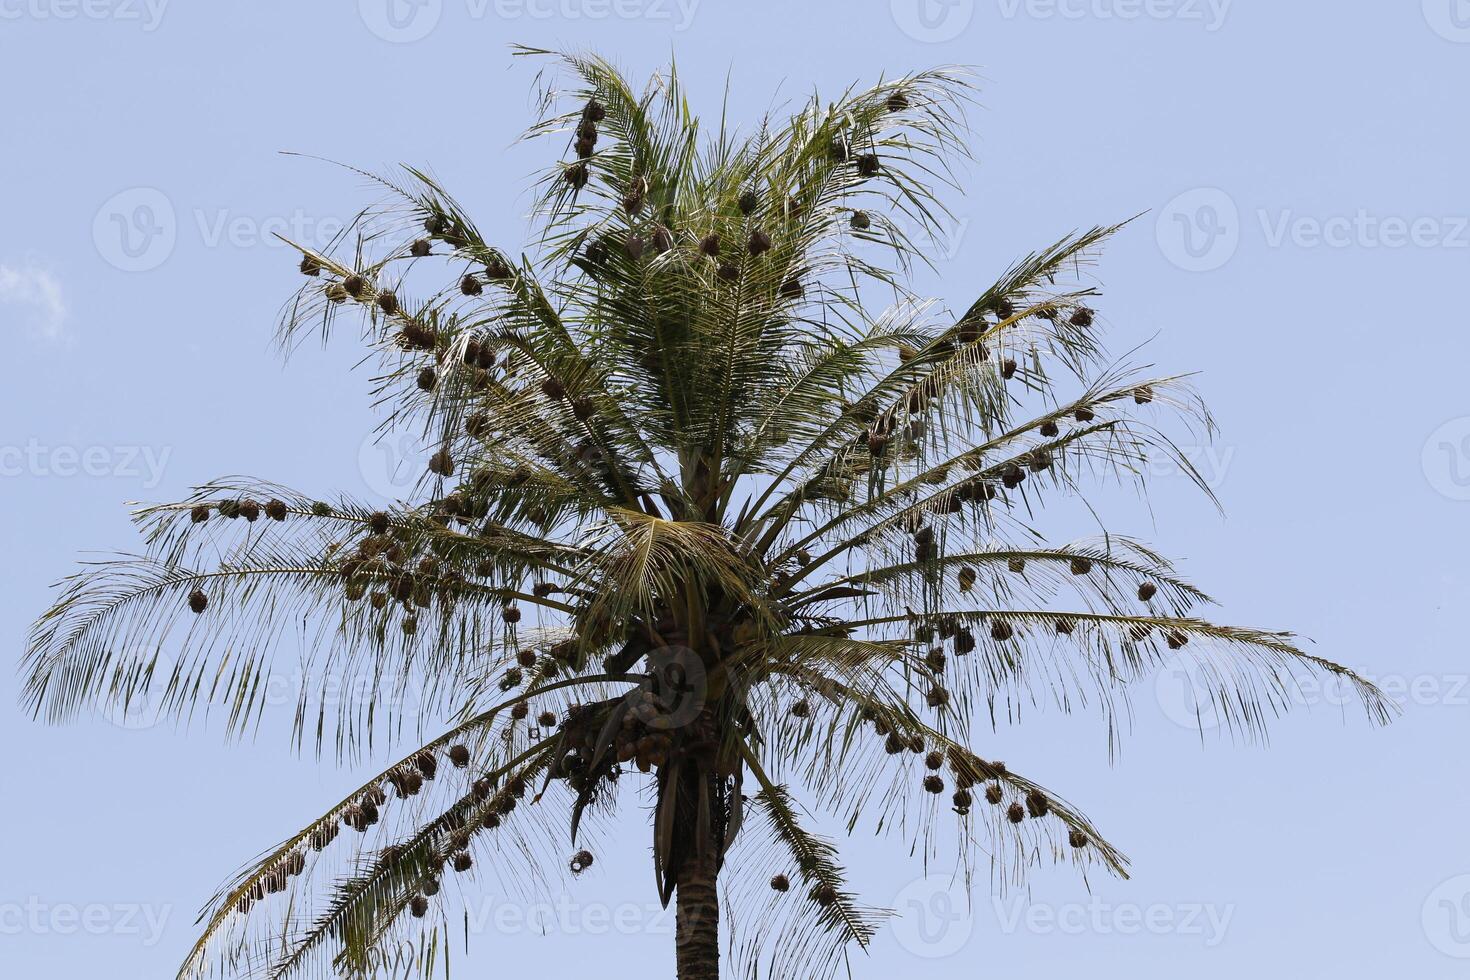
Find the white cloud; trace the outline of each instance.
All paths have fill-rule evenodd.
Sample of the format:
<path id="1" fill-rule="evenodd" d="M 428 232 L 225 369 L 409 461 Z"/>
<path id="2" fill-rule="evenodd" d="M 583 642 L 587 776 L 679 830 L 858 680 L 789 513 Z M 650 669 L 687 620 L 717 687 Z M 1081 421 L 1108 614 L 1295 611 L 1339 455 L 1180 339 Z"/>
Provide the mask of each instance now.
<path id="1" fill-rule="evenodd" d="M 20 322 L 24 328 L 38 332 L 47 340 L 57 341 L 64 340 L 67 309 L 59 280 L 48 271 L 30 263 L 20 267 L 0 263 L 0 305 L 18 307 L 22 310 Z"/>

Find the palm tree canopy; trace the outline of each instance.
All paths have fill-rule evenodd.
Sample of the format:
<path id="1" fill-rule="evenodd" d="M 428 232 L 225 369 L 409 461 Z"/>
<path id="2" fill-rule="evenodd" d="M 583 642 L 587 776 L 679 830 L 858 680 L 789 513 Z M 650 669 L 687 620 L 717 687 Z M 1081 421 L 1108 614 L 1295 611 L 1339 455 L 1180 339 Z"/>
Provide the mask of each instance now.
<path id="1" fill-rule="evenodd" d="M 1126 874 L 1126 861 L 1074 807 L 983 752 L 983 725 L 1014 704 L 1098 708 L 1113 734 L 1130 685 L 1183 657 L 1233 730 L 1249 736 L 1286 705 L 1296 677 L 1315 672 L 1346 678 L 1376 721 L 1391 710 L 1379 691 L 1344 668 L 1301 651 L 1289 634 L 1215 625 L 1197 614 L 1210 599 L 1144 543 L 1115 534 L 1054 543 L 1037 526 L 1049 503 L 1111 480 L 1138 484 L 1161 458 L 1193 475 L 1167 428 L 1207 438 L 1214 425 L 1184 376 L 1159 376 L 1109 359 L 1082 269 L 1117 226 L 1092 228 L 1024 256 L 955 315 L 905 286 L 945 213 L 937 197 L 965 152 L 968 73 L 947 68 L 903 76 L 764 119 L 750 132 L 701 129 L 672 68 L 638 91 L 602 58 L 520 49 L 555 66 L 538 84 L 544 112 L 528 136 L 562 141 L 567 155 L 537 184 L 533 251 L 520 255 L 485 240 L 468 214 L 421 170 L 375 178 L 385 194 L 329 249 L 301 248 L 304 285 L 284 311 L 279 341 L 288 350 L 346 316 L 361 324 L 387 429 L 421 432 L 434 452 L 413 499 L 388 508 L 239 478 L 202 485 L 188 500 L 138 510 L 145 552 L 96 563 L 69 580 L 30 638 L 25 698 L 47 720 L 142 697 L 174 717 L 215 708 L 240 732 L 260 721 L 269 679 L 285 670 L 303 678 L 293 729 L 298 741 L 354 759 L 367 740 L 448 725 L 223 886 L 180 976 L 368 974 L 392 955 L 431 970 L 454 931 L 434 899 L 446 864 L 515 889 L 556 889 L 593 856 L 568 852 L 605 822 L 629 789 L 651 805 L 657 889 L 666 903 L 695 862 L 714 860 L 737 932 L 728 945 L 742 972 L 826 977 L 850 943 L 866 943 L 882 916 L 848 891 L 834 845 L 808 828 L 799 798 L 853 827 L 898 828 L 930 856 L 938 833 L 957 835 L 960 864 L 1011 881 L 1043 859 Z"/>

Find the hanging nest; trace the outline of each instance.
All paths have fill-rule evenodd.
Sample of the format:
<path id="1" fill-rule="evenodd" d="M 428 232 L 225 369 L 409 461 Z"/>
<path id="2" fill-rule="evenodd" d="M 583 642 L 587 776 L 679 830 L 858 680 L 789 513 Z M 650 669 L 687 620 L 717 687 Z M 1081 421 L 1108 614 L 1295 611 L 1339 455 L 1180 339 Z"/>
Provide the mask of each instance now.
<path id="1" fill-rule="evenodd" d="M 523 649 L 518 652 L 517 657 L 518 663 L 524 668 L 529 669 L 535 666 L 538 657 L 533 649 Z"/>
<path id="2" fill-rule="evenodd" d="M 930 751 L 925 759 L 925 764 L 926 768 L 932 771 L 937 771 L 942 768 L 945 760 L 945 754 L 939 751 Z"/>
<path id="3" fill-rule="evenodd" d="M 785 280 L 780 287 L 780 294 L 783 298 L 790 299 L 800 299 L 804 294 L 804 288 L 800 278 L 796 276 L 792 276 Z"/>
<path id="4" fill-rule="evenodd" d="M 942 672 L 946 665 L 946 656 L 942 648 L 935 647 L 928 652 L 925 659 L 925 663 L 929 670 L 937 674 Z"/>
<path id="5" fill-rule="evenodd" d="M 1026 565 L 1025 559 L 1021 557 L 1013 557 L 1008 560 L 1008 568 L 1010 572 L 1019 574 L 1024 572 Z"/>
<path id="6" fill-rule="evenodd" d="M 582 115 L 584 120 L 594 123 L 601 122 L 606 116 L 606 107 L 598 100 L 592 97 L 585 105 L 582 111 Z"/>
<path id="7" fill-rule="evenodd" d="M 590 158 L 592 156 L 596 143 L 595 137 L 579 137 L 575 142 L 574 147 L 578 157 L 583 160 Z"/>
<path id="8" fill-rule="evenodd" d="M 517 606 L 513 604 L 506 604 L 501 611 L 502 617 L 505 623 L 514 625 L 519 622 L 521 617 L 521 612 Z"/>
<path id="9" fill-rule="evenodd" d="M 1157 586 L 1151 582 L 1146 581 L 1139 585 L 1137 593 L 1139 599 L 1146 602 L 1152 599 L 1157 593 Z"/>
<path id="10" fill-rule="evenodd" d="M 1003 799 L 1003 791 L 1001 786 L 998 782 L 987 785 L 985 792 L 985 797 L 988 803 L 992 805 L 997 805 L 1001 803 Z"/>
<path id="11" fill-rule="evenodd" d="M 973 798 L 969 790 L 965 789 L 957 789 L 952 797 L 952 801 L 953 807 L 956 813 L 962 816 L 968 815 L 973 802 Z"/>
<path id="12" fill-rule="evenodd" d="M 871 152 L 857 156 L 857 170 L 859 175 L 865 178 L 877 177 L 881 171 L 881 164 L 878 155 Z"/>
<path id="13" fill-rule="evenodd" d="M 930 774 L 923 779 L 923 787 L 926 792 L 936 795 L 942 793 L 945 789 L 945 784 L 943 778 L 936 774 Z"/>
<path id="14" fill-rule="evenodd" d="M 260 515 L 260 505 L 254 500 L 247 499 L 240 501 L 238 508 L 239 516 L 243 517 L 249 522 L 253 522 L 257 520 Z"/>
<path id="15" fill-rule="evenodd" d="M 417 375 L 416 382 L 419 389 L 425 391 L 431 391 L 435 388 L 437 381 L 437 374 L 434 368 L 425 366 Z"/>
<path id="16" fill-rule="evenodd" d="M 517 720 L 525 719 L 529 713 L 529 706 L 524 702 L 519 702 L 512 707 L 510 712 L 512 719 Z"/>
<path id="17" fill-rule="evenodd" d="M 674 241 L 671 230 L 662 223 L 658 223 L 653 226 L 651 242 L 655 252 L 662 254 L 671 250 L 674 246 Z"/>
<path id="18" fill-rule="evenodd" d="M 770 883 L 771 888 L 777 892 L 784 893 L 788 891 L 790 887 L 790 882 L 788 878 L 785 874 L 777 874 L 771 878 Z"/>
<path id="19" fill-rule="evenodd" d="M 200 614 L 204 612 L 208 603 L 207 595 L 197 587 L 189 593 L 188 604 L 190 609 L 196 614 Z"/>
<path id="20" fill-rule="evenodd" d="M 392 316 L 397 313 L 399 309 L 399 305 L 395 293 L 391 291 L 384 291 L 378 294 L 377 301 L 378 306 L 384 314 Z"/>
<path id="21" fill-rule="evenodd" d="M 641 259 L 647 247 L 647 242 L 643 237 L 637 234 L 629 234 L 624 241 L 624 249 L 625 253 L 629 259 L 636 262 Z"/>
<path id="22" fill-rule="evenodd" d="M 467 747 L 462 744 L 454 744 L 448 751 L 447 755 L 452 764 L 457 768 L 466 768 L 470 760 L 470 753 Z"/>
<path id="23" fill-rule="evenodd" d="M 483 292 L 483 285 L 473 274 L 468 274 L 463 277 L 460 283 L 461 292 L 466 296 L 480 296 Z"/>
<path id="24" fill-rule="evenodd" d="M 402 328 L 398 335 L 399 341 L 404 348 L 427 351 L 435 349 L 437 342 L 437 333 L 431 328 L 427 328 L 415 321 L 411 321 Z"/>
<path id="25" fill-rule="evenodd" d="M 1007 320 L 1015 316 L 1016 308 L 1013 302 L 1007 298 L 1001 298 L 995 301 L 993 308 L 999 320 Z"/>
<path id="26" fill-rule="evenodd" d="M 416 753 L 412 760 L 414 766 L 424 779 L 429 780 L 434 779 L 437 772 L 437 760 L 431 752 L 424 750 Z"/>
<path id="27" fill-rule="evenodd" d="M 973 652 L 976 646 L 976 641 L 973 632 L 968 628 L 961 628 L 956 633 L 954 640 L 956 654 L 962 656 Z"/>
<path id="28" fill-rule="evenodd" d="M 1079 829 L 1070 829 L 1068 836 L 1068 843 L 1074 849 L 1081 849 L 1086 847 L 1089 842 L 1087 835 Z"/>
<path id="29" fill-rule="evenodd" d="M 1079 306 L 1072 314 L 1070 318 L 1070 323 L 1074 326 L 1085 329 L 1091 327 L 1094 321 L 1094 311 L 1084 306 Z"/>
<path id="30" fill-rule="evenodd" d="M 1032 472 L 1042 472 L 1050 468 L 1052 464 L 1051 456 L 1043 450 L 1036 450 L 1029 454 L 1027 465 Z"/>
<path id="31" fill-rule="evenodd" d="M 699 244 L 699 249 L 700 253 L 707 257 L 714 258 L 718 257 L 720 253 L 721 242 L 720 237 L 717 233 L 711 232 L 700 239 Z"/>
<path id="32" fill-rule="evenodd" d="M 957 575 L 957 582 L 959 589 L 963 592 L 968 592 L 972 590 L 977 580 L 977 572 L 973 567 L 965 566 L 960 569 Z"/>
<path id="33" fill-rule="evenodd" d="M 793 704 L 790 710 L 792 716 L 798 718 L 808 718 L 811 713 L 811 707 L 809 702 L 804 699 Z"/>
<path id="34" fill-rule="evenodd" d="M 1089 574 L 1093 568 L 1093 563 L 1090 559 L 1083 557 L 1074 557 L 1071 561 L 1069 566 L 1071 574 L 1075 576 L 1080 576 Z"/>
<path id="35" fill-rule="evenodd" d="M 850 155 L 850 151 L 847 142 L 841 135 L 833 137 L 829 147 L 829 155 L 832 160 L 838 163 L 844 163 L 848 161 Z"/>
<path id="36" fill-rule="evenodd" d="M 463 873 L 469 870 L 473 865 L 473 860 L 471 855 L 467 851 L 461 850 L 453 853 L 451 860 L 451 865 L 454 871 L 458 873 Z"/>
<path id="37" fill-rule="evenodd" d="M 1176 650 L 1180 649 L 1188 643 L 1188 637 L 1186 633 L 1176 630 L 1170 630 L 1166 635 L 1166 643 L 1171 650 Z"/>
<path id="38" fill-rule="evenodd" d="M 902 112 L 908 108 L 910 103 L 908 97 L 902 92 L 894 92 L 888 96 L 886 103 L 886 107 L 889 112 L 894 113 Z"/>
<path id="39" fill-rule="evenodd" d="M 1017 370 L 1017 364 L 1014 358 L 1005 358 L 1001 365 L 1001 376 L 1007 380 L 1013 378 Z"/>
<path id="40" fill-rule="evenodd" d="M 321 269 L 321 265 L 315 258 L 309 255 L 303 255 L 299 265 L 299 269 L 302 274 L 307 276 L 314 277 L 319 276 Z"/>
<path id="41" fill-rule="evenodd" d="M 426 239 L 417 239 L 410 246 L 410 255 L 417 258 L 428 257 L 431 253 L 431 243 Z"/>
<path id="42" fill-rule="evenodd" d="M 849 221 L 850 227 L 855 231 L 865 231 L 869 229 L 872 223 L 870 215 L 866 211 L 860 210 L 854 210 Z"/>
<path id="43" fill-rule="evenodd" d="M 539 726 L 543 728 L 550 728 L 556 726 L 556 714 L 548 710 L 540 713 L 537 717 L 536 721 Z"/>
<path id="44" fill-rule="evenodd" d="M 999 642 L 1003 642 L 1011 639 L 1014 635 L 1014 629 L 1010 624 L 1004 621 L 998 620 L 991 624 L 990 633 L 992 639 Z"/>
<path id="45" fill-rule="evenodd" d="M 1043 794 L 1036 790 L 1030 790 L 1025 797 L 1025 803 L 1028 814 L 1033 818 L 1042 818 L 1049 812 L 1049 802 Z"/>
<path id="46" fill-rule="evenodd" d="M 831 885 L 826 883 L 820 883 L 811 891 L 811 898 L 823 907 L 829 907 L 835 904 L 838 898 L 837 890 Z"/>
<path id="47" fill-rule="evenodd" d="M 907 741 L 907 746 L 910 752 L 916 754 L 920 754 L 924 752 L 925 748 L 925 743 L 923 737 L 916 734 L 909 737 Z"/>
<path id="48" fill-rule="evenodd" d="M 885 740 L 884 747 L 888 755 L 895 755 L 900 753 L 906 748 L 906 742 L 902 737 L 896 733 L 889 733 Z"/>
<path id="49" fill-rule="evenodd" d="M 339 825 L 335 823 L 321 824 L 308 835 L 308 846 L 314 851 L 321 851 L 336 839 L 340 831 Z"/>
<path id="50" fill-rule="evenodd" d="M 760 199 L 758 194 L 753 190 L 746 190 L 740 194 L 737 200 L 737 206 L 742 215 L 748 216 L 754 212 L 759 207 Z"/>
<path id="51" fill-rule="evenodd" d="M 1152 629 L 1151 625 L 1138 623 L 1131 626 L 1129 631 L 1130 639 L 1136 643 L 1147 639 L 1151 635 Z"/>
<path id="52" fill-rule="evenodd" d="M 282 522 L 286 519 L 288 511 L 287 505 L 279 499 L 273 498 L 264 505 L 264 513 L 270 519 L 278 522 Z"/>
<path id="53" fill-rule="evenodd" d="M 769 235 L 761 229 L 757 228 L 751 231 L 747 243 L 747 253 L 753 257 L 758 257 L 772 248 L 772 241 Z"/>
<path id="54" fill-rule="evenodd" d="M 1059 427 L 1055 421 L 1049 421 L 1042 424 L 1039 431 L 1042 436 L 1048 438 L 1055 438 L 1059 433 Z"/>
<path id="55" fill-rule="evenodd" d="M 1025 473 L 1017 463 L 1011 463 L 1002 469 L 1002 484 L 1006 489 L 1011 490 L 1015 489 L 1025 480 Z"/>
<path id="56" fill-rule="evenodd" d="M 1094 411 L 1090 408 L 1086 406 L 1080 406 L 1074 412 L 1074 418 L 1079 422 L 1085 423 L 1093 421 L 1096 416 Z"/>
<path id="57" fill-rule="evenodd" d="M 935 685 L 926 693 L 926 702 L 930 708 L 942 708 L 948 705 L 951 696 L 949 691 L 941 686 Z"/>
<path id="58" fill-rule="evenodd" d="M 1133 397 L 1136 404 L 1141 405 L 1150 403 L 1153 399 L 1153 393 L 1151 389 L 1147 387 L 1140 387 L 1133 390 Z"/>
<path id="59" fill-rule="evenodd" d="M 717 268 L 717 276 L 722 280 L 728 282 L 735 282 L 740 276 L 739 267 L 729 262 L 721 262 Z"/>
<path id="60" fill-rule="evenodd" d="M 594 857 L 592 853 L 584 849 L 577 852 L 571 859 L 569 863 L 570 870 L 575 874 L 580 874 L 588 868 L 594 863 Z"/>
<path id="61" fill-rule="evenodd" d="M 409 615 L 404 618 L 401 625 L 402 632 L 406 635 L 411 636 L 416 634 L 418 626 L 418 620 L 416 615 Z"/>
<path id="62" fill-rule="evenodd" d="M 554 401 L 562 399 L 566 395 L 566 390 L 560 381 L 554 377 L 547 376 L 541 383 L 541 389 L 544 395 L 549 399 Z"/>
<path id="63" fill-rule="evenodd" d="M 367 287 L 366 283 L 362 276 L 354 273 L 347 276 L 342 280 L 342 289 L 349 296 L 355 299 L 361 299 L 366 291 Z"/>
<path id="64" fill-rule="evenodd" d="M 1009 821 L 1014 824 L 1020 824 L 1025 818 L 1025 811 L 1023 807 L 1020 803 L 1012 802 L 1006 810 L 1006 816 Z"/>
<path id="65" fill-rule="evenodd" d="M 211 512 L 210 508 L 208 504 L 198 504 L 191 508 L 190 515 L 192 523 L 202 523 L 208 520 Z"/>
<path id="66" fill-rule="evenodd" d="M 369 527 L 374 533 L 379 535 L 384 534 L 388 531 L 390 524 L 389 514 L 379 511 L 370 514 L 367 521 Z"/>
<path id="67" fill-rule="evenodd" d="M 587 185 L 589 177 L 589 168 L 585 162 L 579 161 L 566 167 L 562 175 L 564 181 L 575 190 L 579 190 Z"/>
<path id="68" fill-rule="evenodd" d="M 1055 630 L 1057 634 L 1064 635 L 1071 635 L 1075 628 L 1075 623 L 1072 619 L 1065 617 L 1057 619 L 1055 623 Z"/>

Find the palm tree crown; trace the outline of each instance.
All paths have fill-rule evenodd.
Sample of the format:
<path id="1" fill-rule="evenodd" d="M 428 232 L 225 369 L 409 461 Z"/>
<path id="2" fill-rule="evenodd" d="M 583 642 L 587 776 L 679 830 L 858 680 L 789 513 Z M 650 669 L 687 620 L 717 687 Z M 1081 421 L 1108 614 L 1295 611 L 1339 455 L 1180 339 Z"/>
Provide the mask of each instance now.
<path id="1" fill-rule="evenodd" d="M 848 825 L 901 826 L 931 854 L 934 829 L 956 834 L 965 870 L 983 857 L 1004 880 L 1047 858 L 1125 873 L 1126 861 L 1072 806 L 980 750 L 976 726 L 1010 703 L 1100 704 L 1110 722 L 1129 685 L 1181 656 L 1204 678 L 1226 723 L 1248 734 L 1286 702 L 1294 676 L 1319 671 L 1347 678 L 1377 720 L 1389 710 L 1378 691 L 1342 667 L 1301 652 L 1288 634 L 1211 625 L 1193 613 L 1207 598 L 1146 545 L 1119 535 L 1055 545 L 1034 527 L 1047 502 L 1098 480 L 1138 481 L 1161 456 L 1194 473 L 1162 427 L 1170 417 L 1207 436 L 1213 424 L 1182 376 L 1154 376 L 1109 362 L 1080 268 L 1115 227 L 1072 235 L 1019 261 L 956 316 L 913 296 L 903 284 L 944 213 L 934 194 L 964 150 L 967 74 L 947 68 L 905 76 L 763 121 L 751 134 L 702 133 L 672 69 L 639 92 L 603 59 L 520 50 L 555 62 L 571 88 L 544 87 L 544 115 L 528 135 L 564 139 L 569 155 L 538 184 L 534 254 L 518 257 L 484 240 L 467 214 L 431 178 L 414 169 L 379 179 L 387 195 L 330 249 L 300 248 L 306 281 L 282 317 L 286 349 L 345 314 L 361 319 L 388 425 L 426 433 L 434 451 L 414 500 L 383 510 L 342 496 L 326 501 L 253 480 L 221 480 L 137 515 L 148 548 L 83 570 L 35 627 L 26 663 L 28 705 L 53 721 L 95 704 L 143 698 L 180 717 L 202 705 L 222 706 L 235 730 L 255 723 L 283 641 L 297 635 L 305 668 L 294 735 L 349 752 L 373 731 L 448 726 L 238 875 L 210 903 L 205 931 L 179 975 L 370 975 L 392 954 L 429 968 L 451 930 L 439 890 L 455 872 L 540 888 L 595 861 L 582 838 L 632 792 L 651 806 L 656 885 L 664 903 L 677 899 L 679 977 L 717 976 L 720 901 L 734 905 L 727 948 L 741 973 L 826 977 L 881 919 L 847 890 L 833 844 L 806 828 L 796 799 L 822 807 Z"/>

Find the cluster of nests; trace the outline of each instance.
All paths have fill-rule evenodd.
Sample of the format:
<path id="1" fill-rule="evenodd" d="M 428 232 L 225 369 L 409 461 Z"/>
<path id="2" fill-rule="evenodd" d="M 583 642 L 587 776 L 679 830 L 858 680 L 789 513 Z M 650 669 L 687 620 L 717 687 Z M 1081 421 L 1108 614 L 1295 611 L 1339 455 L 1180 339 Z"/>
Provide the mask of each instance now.
<path id="1" fill-rule="evenodd" d="M 190 522 L 197 524 L 207 522 L 213 512 L 230 519 L 244 519 L 252 524 L 263 515 L 273 521 L 284 522 L 290 512 L 287 503 L 273 497 L 263 505 L 249 498 L 235 500 L 222 500 L 214 503 L 202 502 L 190 507 Z M 189 594 L 187 599 L 190 610 L 196 614 L 202 614 L 208 606 L 208 595 L 196 586 Z M 311 508 L 312 513 L 318 516 L 331 516 L 332 510 L 326 503 L 314 502 Z"/>
<path id="2" fill-rule="evenodd" d="M 369 525 L 372 533 L 361 540 L 356 550 L 339 564 L 346 599 L 354 602 L 367 598 L 373 609 L 382 610 L 392 602 L 398 602 L 407 614 L 402 623 L 404 632 L 411 634 L 417 631 L 416 610 L 429 608 L 435 597 L 453 596 L 464 585 L 465 575 L 432 555 L 426 555 L 413 564 L 414 556 L 390 533 L 387 515 L 378 511 L 369 517 Z M 369 594 L 368 589 L 373 584 L 381 585 Z"/>
<path id="3" fill-rule="evenodd" d="M 525 671 L 536 670 L 541 679 L 555 678 L 562 670 L 577 667 L 581 653 L 579 641 L 575 638 L 554 644 L 547 648 L 546 656 L 540 656 L 534 648 L 523 648 L 516 653 L 516 666 L 509 667 L 502 676 L 498 686 L 502 692 L 507 692 L 521 685 L 526 679 Z M 528 709 L 524 702 L 518 702 L 511 710 L 512 717 L 517 720 L 527 717 Z M 507 622 L 518 622 L 520 613 L 515 606 L 507 606 L 502 609 L 502 616 L 511 615 Z M 554 723 L 540 720 L 545 717 L 545 713 L 537 719 L 544 728 Z"/>

